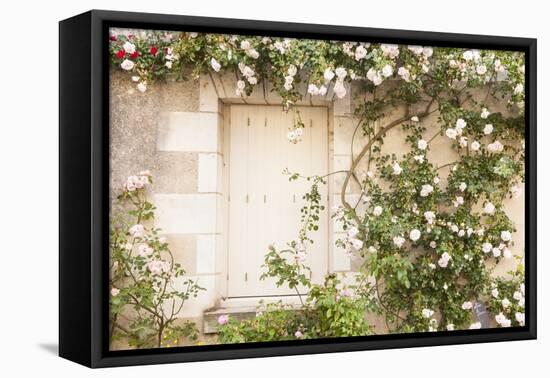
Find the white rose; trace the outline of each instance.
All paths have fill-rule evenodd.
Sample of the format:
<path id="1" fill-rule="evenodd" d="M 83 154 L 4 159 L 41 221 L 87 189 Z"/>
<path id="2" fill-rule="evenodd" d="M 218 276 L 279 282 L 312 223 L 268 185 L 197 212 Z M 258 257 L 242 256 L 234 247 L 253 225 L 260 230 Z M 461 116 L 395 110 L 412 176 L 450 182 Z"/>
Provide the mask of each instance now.
<path id="1" fill-rule="evenodd" d="M 484 207 L 483 211 L 487 214 L 493 214 L 495 210 L 495 206 L 490 202 L 488 202 Z"/>
<path id="2" fill-rule="evenodd" d="M 510 231 L 509 231 L 506 230 L 501 232 L 501 239 L 506 242 L 511 241 L 512 239 L 512 235 Z"/>
<path id="3" fill-rule="evenodd" d="M 115 297 L 116 296 L 120 293 L 120 290 L 114 287 L 111 290 L 111 296 Z M 516 317 L 517 319 L 517 316 Z"/>
<path id="4" fill-rule="evenodd" d="M 468 301 L 465 301 L 462 305 L 462 309 L 467 310 L 469 310 L 473 308 L 473 306 L 472 302 Z"/>
<path id="5" fill-rule="evenodd" d="M 420 195 L 422 197 L 426 197 L 433 192 L 434 189 L 432 185 L 428 184 L 424 184 L 423 186 L 422 184 Z"/>
<path id="6" fill-rule="evenodd" d="M 348 229 L 347 234 L 349 238 L 354 238 L 358 235 L 359 231 L 356 227 L 352 227 Z"/>
<path id="7" fill-rule="evenodd" d="M 487 71 L 487 70 L 486 66 L 482 64 L 483 65 L 478 65 L 476 68 L 476 73 L 479 75 L 484 75 Z"/>
<path id="8" fill-rule="evenodd" d="M 480 329 L 481 327 L 481 323 L 479 322 L 474 322 L 476 323 L 472 323 L 469 327 L 469 329 Z"/>
<path id="9" fill-rule="evenodd" d="M 120 64 L 121 68 L 127 71 L 131 70 L 133 69 L 135 65 L 133 61 L 126 59 Z"/>
<path id="10" fill-rule="evenodd" d="M 296 142 L 297 137 L 294 131 L 291 131 L 287 133 L 287 139 L 291 142 Z"/>
<path id="11" fill-rule="evenodd" d="M 126 41 L 122 46 L 125 52 L 129 54 L 133 54 L 136 50 L 136 46 L 130 42 L 128 41 Z"/>
<path id="12" fill-rule="evenodd" d="M 314 84 L 309 84 L 308 87 L 308 93 L 313 96 L 319 95 L 319 88 Z"/>
<path id="13" fill-rule="evenodd" d="M 492 124 L 486 124 L 483 130 L 484 134 L 487 135 L 491 134 L 493 132 L 493 128 L 494 129 Z"/>
<path id="14" fill-rule="evenodd" d="M 324 73 L 324 78 L 326 82 L 327 82 L 331 81 L 334 77 L 335 75 L 333 71 L 331 69 L 327 68 Z"/>
<path id="15" fill-rule="evenodd" d="M 400 236 L 397 236 L 393 238 L 393 243 L 399 248 L 401 248 L 405 242 L 405 240 L 404 238 Z"/>
<path id="16" fill-rule="evenodd" d="M 453 128 L 448 128 L 446 131 L 446 136 L 451 139 L 456 139 L 457 135 L 457 131 Z"/>
<path id="17" fill-rule="evenodd" d="M 290 65 L 287 71 L 288 75 L 293 76 L 295 76 L 297 73 L 297 67 L 294 65 Z"/>
<path id="18" fill-rule="evenodd" d="M 484 253 L 488 253 L 491 252 L 493 248 L 491 243 L 486 242 L 482 244 L 482 250 Z"/>
<path id="19" fill-rule="evenodd" d="M 453 202 L 454 207 L 458 207 L 464 203 L 464 198 L 461 196 L 456 196 L 454 201 Z"/>
<path id="20" fill-rule="evenodd" d="M 250 48 L 252 49 L 246 50 L 246 55 L 254 59 L 258 59 L 259 57 L 259 53 L 256 49 Z"/>
<path id="21" fill-rule="evenodd" d="M 417 116 L 413 116 L 412 118 L 411 116 L 411 121 L 414 122 L 419 122 L 419 117 Z"/>
<path id="22" fill-rule="evenodd" d="M 343 79 L 345 78 L 347 74 L 346 70 L 342 67 L 338 67 L 337 69 L 336 67 L 335 73 L 338 78 Z"/>
<path id="23" fill-rule="evenodd" d="M 432 224 L 435 218 L 435 213 L 432 211 L 426 211 L 424 214 L 425 219 L 427 220 L 428 224 Z"/>
<path id="24" fill-rule="evenodd" d="M 478 151 L 480 147 L 480 143 L 476 141 L 473 141 L 470 146 L 472 151 Z"/>
<path id="25" fill-rule="evenodd" d="M 505 322 L 507 318 L 506 317 L 503 313 L 499 313 L 499 314 L 495 316 L 495 321 L 499 324 L 501 324 Z"/>
<path id="26" fill-rule="evenodd" d="M 136 224 L 129 229 L 129 234 L 134 237 L 143 237 L 145 233 L 145 231 L 144 226 L 140 224 Z"/>
<path id="27" fill-rule="evenodd" d="M 420 238 L 421 234 L 421 232 L 417 229 L 413 229 L 410 233 L 410 235 L 409 236 L 412 241 L 416 241 Z"/>
<path id="28" fill-rule="evenodd" d="M 132 76 L 131 78 L 133 82 L 138 82 L 140 81 L 140 77 L 138 76 Z"/>
<path id="29" fill-rule="evenodd" d="M 241 49 L 246 50 L 250 49 L 251 47 L 251 45 L 249 41 L 248 40 L 245 40 L 241 41 L 240 45 Z"/>
<path id="30" fill-rule="evenodd" d="M 422 54 L 427 58 L 431 57 L 433 54 L 433 49 L 430 47 L 424 47 L 422 51 Z"/>
<path id="31" fill-rule="evenodd" d="M 427 141 L 426 141 L 422 139 L 420 139 L 417 143 L 417 145 L 420 150 L 424 150 L 426 149 L 428 145 Z"/>
<path id="32" fill-rule="evenodd" d="M 430 318 L 434 313 L 434 311 L 430 309 L 429 309 L 426 308 L 422 310 L 422 316 L 425 318 Z"/>
<path id="33" fill-rule="evenodd" d="M 392 166 L 394 176 L 395 175 L 400 175 L 402 173 L 402 169 L 398 163 L 396 162 L 394 162 Z"/>
<path id="34" fill-rule="evenodd" d="M 464 119 L 460 118 L 458 119 L 457 119 L 456 123 L 456 127 L 462 129 L 466 127 L 467 125 L 466 121 Z"/>
<path id="35" fill-rule="evenodd" d="M 482 110 L 480 116 L 483 119 L 487 119 L 490 114 L 490 113 L 487 108 L 482 108 Z"/>
<path id="36" fill-rule="evenodd" d="M 422 46 L 414 45 L 409 45 L 408 48 L 411 51 L 416 55 L 419 55 L 423 53 L 424 48 Z"/>
<path id="37" fill-rule="evenodd" d="M 137 89 L 142 93 L 146 91 L 147 88 L 145 84 L 141 82 L 137 85 Z"/>
<path id="38" fill-rule="evenodd" d="M 381 44 L 380 47 L 383 52 L 385 56 L 387 56 L 391 58 L 396 58 L 399 54 L 399 49 L 398 45 L 394 44 Z"/>
<path id="39" fill-rule="evenodd" d="M 341 79 L 338 79 L 333 89 L 336 96 L 340 99 L 344 98 L 346 95 L 347 91 Z"/>
<path id="40" fill-rule="evenodd" d="M 498 248 L 493 248 L 492 251 L 493 256 L 496 258 L 496 257 L 500 257 L 501 253 L 501 250 Z"/>
<path id="41" fill-rule="evenodd" d="M 409 70 L 404 67 L 400 67 L 398 70 L 398 74 L 401 78 L 407 82 L 411 81 L 410 80 L 410 74 Z"/>
<path id="42" fill-rule="evenodd" d="M 501 142 L 497 141 L 495 141 L 487 146 L 488 151 L 491 152 L 502 152 L 504 148 L 504 147 Z"/>
<path id="43" fill-rule="evenodd" d="M 516 312 L 515 317 L 516 321 L 521 325 L 519 326 L 524 326 L 525 324 L 525 314 L 520 312 Z"/>
<path id="44" fill-rule="evenodd" d="M 467 186 L 467 184 L 463 182 L 459 185 L 459 189 L 462 193 L 463 192 L 466 190 Z"/>
<path id="45" fill-rule="evenodd" d="M 495 298 L 498 298 L 499 296 L 499 292 L 497 288 L 493 288 L 491 291 L 491 295 Z"/>
<path id="46" fill-rule="evenodd" d="M 384 209 L 380 206 L 375 206 L 373 210 L 373 215 L 378 216 L 380 216 L 382 214 L 383 210 Z"/>
<path id="47" fill-rule="evenodd" d="M 445 268 L 448 266 L 448 262 L 451 260 L 451 256 L 446 252 L 444 252 L 441 256 L 441 257 L 438 261 L 438 265 L 443 268 Z"/>
<path id="48" fill-rule="evenodd" d="M 382 75 L 387 78 L 388 77 L 390 77 L 393 73 L 393 68 L 388 64 L 386 64 L 382 69 Z"/>
<path id="49" fill-rule="evenodd" d="M 137 254 L 142 257 L 146 257 L 150 255 L 154 252 L 153 247 L 152 249 L 149 245 L 142 243 L 144 244 L 140 244 L 137 249 Z"/>
<path id="50" fill-rule="evenodd" d="M 507 309 L 510 305 L 510 301 L 506 298 L 504 298 L 501 302 L 503 308 Z"/>
<path id="51" fill-rule="evenodd" d="M 362 249 L 363 245 L 363 241 L 362 241 L 358 239 L 353 239 L 351 242 L 354 249 L 358 251 L 358 250 Z"/>
<path id="52" fill-rule="evenodd" d="M 359 61 L 360 60 L 364 58 L 367 54 L 367 49 L 362 45 L 360 45 L 356 48 L 355 53 L 355 60 Z"/>
<path id="53" fill-rule="evenodd" d="M 523 93 L 524 89 L 524 86 L 521 84 L 517 84 L 515 88 L 514 89 L 514 94 L 518 94 Z"/>
<path id="54" fill-rule="evenodd" d="M 327 91 L 327 89 L 323 84 L 319 89 L 319 95 L 322 96 L 326 95 Z"/>
<path id="55" fill-rule="evenodd" d="M 214 58 L 211 58 L 211 67 L 212 67 L 214 71 L 219 72 L 221 68 L 221 64 Z"/>
<path id="56" fill-rule="evenodd" d="M 470 50 L 468 50 L 463 53 L 463 59 L 467 61 L 468 61 L 472 60 L 474 56 L 472 51 Z"/>

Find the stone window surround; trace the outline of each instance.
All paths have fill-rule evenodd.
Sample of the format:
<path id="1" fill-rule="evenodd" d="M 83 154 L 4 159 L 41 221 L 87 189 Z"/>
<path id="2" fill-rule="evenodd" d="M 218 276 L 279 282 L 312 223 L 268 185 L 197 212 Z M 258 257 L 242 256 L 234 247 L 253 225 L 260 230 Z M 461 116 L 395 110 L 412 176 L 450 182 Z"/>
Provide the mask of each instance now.
<path id="1" fill-rule="evenodd" d="M 215 114 L 222 125 L 221 136 L 222 142 L 218 144 L 218 153 L 222 160 L 222 165 L 225 151 L 223 140 L 228 137 L 225 116 L 230 104 L 271 105 L 281 106 L 282 98 L 272 91 L 269 83 L 260 83 L 257 90 L 247 97 L 240 97 L 235 94 L 237 78 L 232 74 L 211 74 L 201 75 L 199 87 L 199 113 Z M 333 94 L 331 86 L 327 94 L 323 97 L 306 95 L 297 105 L 304 106 L 326 106 L 329 110 L 329 172 L 348 167 L 338 167 L 339 163 L 347 161 L 352 157 L 348 154 L 335 154 L 334 147 L 334 140 L 335 128 L 343 127 L 353 118 L 351 106 L 351 97 L 349 87 L 347 95 L 340 100 Z M 351 272 L 351 263 L 349 257 L 341 250 L 334 246 L 335 241 L 343 231 L 334 226 L 333 222 L 329 222 L 329 247 L 329 271 Z M 216 249 L 216 253 L 225 255 L 220 259 L 215 259 L 220 264 L 216 266 L 216 291 L 219 299 L 226 300 L 226 272 L 228 253 L 223 237 L 227 231 L 223 230 L 221 239 L 222 247 Z M 329 182 L 329 209 L 335 204 L 339 203 L 339 193 L 334 190 L 340 186 L 336 185 L 333 177 Z M 218 223 L 223 223 L 228 215 L 220 200 L 217 210 Z M 197 264 L 200 264 L 201 256 L 200 249 L 197 253 Z M 305 93 L 306 84 L 302 83 L 301 93 Z M 199 178 L 201 175 L 201 168 L 199 164 Z M 223 188 L 220 194 L 224 197 Z M 349 196 L 358 196 L 353 194 Z"/>

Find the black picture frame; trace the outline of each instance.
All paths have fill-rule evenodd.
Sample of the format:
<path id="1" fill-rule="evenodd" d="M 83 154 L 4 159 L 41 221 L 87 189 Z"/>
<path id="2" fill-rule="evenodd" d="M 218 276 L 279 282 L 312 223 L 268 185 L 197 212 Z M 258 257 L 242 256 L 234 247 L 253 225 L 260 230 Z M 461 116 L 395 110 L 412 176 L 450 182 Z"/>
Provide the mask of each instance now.
<path id="1" fill-rule="evenodd" d="M 59 128 L 60 211 L 59 241 L 59 356 L 90 367 L 103 367 L 289 355 L 488 342 L 535 339 L 537 334 L 536 267 L 536 81 L 537 39 L 335 26 L 214 18 L 92 10 L 59 23 Z M 163 349 L 109 351 L 106 336 L 108 317 L 108 230 L 109 166 L 108 143 L 109 138 L 108 95 L 108 31 L 110 27 L 244 34 L 353 41 L 363 41 L 511 50 L 524 51 L 526 55 L 526 202 L 525 206 L 526 234 L 525 262 L 526 266 L 526 326 L 508 329 L 486 329 L 467 331 L 384 335 L 286 342 L 182 347 Z"/>

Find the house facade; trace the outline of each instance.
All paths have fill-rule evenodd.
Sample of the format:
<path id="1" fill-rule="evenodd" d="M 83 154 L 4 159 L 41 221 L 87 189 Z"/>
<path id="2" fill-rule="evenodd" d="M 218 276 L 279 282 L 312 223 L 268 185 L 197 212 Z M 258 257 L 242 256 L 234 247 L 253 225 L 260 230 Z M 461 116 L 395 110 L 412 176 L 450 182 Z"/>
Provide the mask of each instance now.
<path id="1" fill-rule="evenodd" d="M 248 314 L 253 312 L 260 300 L 297 303 L 296 293 L 286 288 L 278 288 L 272 280 L 261 280 L 263 258 L 270 243 L 282 247 L 297 236 L 303 195 L 309 188 L 306 180 L 290 181 L 283 171 L 297 172 L 305 176 L 320 175 L 348 169 L 353 155 L 365 142 L 364 137 L 355 132 L 358 120 L 354 116 L 355 104 L 374 94 L 362 92 L 359 84 L 347 88 L 347 95 L 339 100 L 330 89 L 324 97 L 307 95 L 296 105 L 304 125 L 304 132 L 298 144 L 289 142 L 286 136 L 294 121 L 294 112 L 284 112 L 280 99 L 271 89 L 269 83 L 259 84 L 251 96 L 237 96 L 235 92 L 237 78 L 231 73 L 206 75 L 184 81 L 150 84 L 145 94 L 138 92 L 126 75 L 112 71 L 111 76 L 110 116 L 111 192 L 117 191 L 128 176 L 144 169 L 152 171 L 154 182 L 149 197 L 156 207 L 155 226 L 161 229 L 176 259 L 204 290 L 197 297 L 188 301 L 180 314 L 182 318 L 194 320 L 205 334 L 213 331 L 212 320 L 220 313 Z M 341 272 L 350 282 L 360 263 L 334 244 L 344 233 L 341 225 L 331 219 L 331 209 L 339 205 L 344 174 L 332 174 L 321 189 L 322 201 L 326 208 L 319 221 L 319 230 L 311 235 L 315 241 L 307 253 L 307 262 L 312 269 L 312 280 L 319 283 L 327 272 Z M 519 231 L 514 236 L 517 254 L 522 256 L 524 241 L 524 200 L 511 200 L 504 206 Z M 395 127 L 385 138 L 384 150 L 396 153 L 408 151 L 402 131 Z M 447 143 L 436 141 L 430 146 L 433 163 L 443 165 L 452 160 Z M 359 186 L 351 184 L 345 194 L 348 203 L 363 205 Z M 381 124 L 404 114 L 405 108 L 395 108 L 377 122 Z M 513 268 L 516 262 L 512 259 L 498 265 L 494 274 L 501 274 Z M 435 112 L 423 121 L 427 124 L 438 119 Z M 390 81 L 379 88 L 382 92 L 392 85 Z M 358 170 L 364 174 L 371 168 L 364 165 Z M 421 109 L 408 109 L 411 114 Z M 442 186 L 446 174 L 442 171 Z"/>

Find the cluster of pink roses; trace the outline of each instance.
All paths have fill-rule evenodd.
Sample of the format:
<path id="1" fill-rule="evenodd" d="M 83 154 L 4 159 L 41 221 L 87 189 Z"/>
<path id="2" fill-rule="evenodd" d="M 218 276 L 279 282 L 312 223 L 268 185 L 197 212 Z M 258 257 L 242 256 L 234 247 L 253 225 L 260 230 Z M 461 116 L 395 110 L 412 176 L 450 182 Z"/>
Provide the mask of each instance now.
<path id="1" fill-rule="evenodd" d="M 151 182 L 151 175 L 150 171 L 146 170 L 140 172 L 136 175 L 129 176 L 123 186 L 124 191 L 131 192 L 140 189 L 144 188 L 147 184 Z"/>

